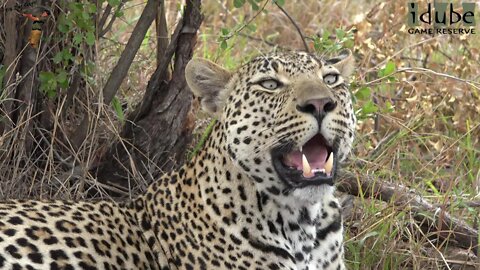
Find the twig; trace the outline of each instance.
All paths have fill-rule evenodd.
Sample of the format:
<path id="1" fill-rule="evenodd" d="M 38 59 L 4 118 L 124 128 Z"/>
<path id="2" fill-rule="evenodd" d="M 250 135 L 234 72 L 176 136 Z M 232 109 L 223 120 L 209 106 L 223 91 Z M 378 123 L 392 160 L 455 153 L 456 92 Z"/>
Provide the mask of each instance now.
<path id="1" fill-rule="evenodd" d="M 463 82 L 477 89 L 478 90 L 480 90 L 480 83 L 478 82 L 473 81 L 456 77 L 455 76 L 443 73 L 437 72 L 433 70 L 425 68 L 415 67 L 405 67 L 407 68 L 402 68 L 397 71 L 402 72 L 408 72 L 406 73 L 413 72 L 418 72 L 418 71 L 431 73 L 432 74 L 438 76 L 444 77 L 458 81 Z"/>
<path id="2" fill-rule="evenodd" d="M 105 24 L 108 17 L 111 14 L 112 6 L 109 4 L 108 3 L 98 23 L 97 28 L 97 29 L 101 30 L 103 29 Z M 102 30 L 101 32 L 103 32 Z M 100 34 L 99 36 L 101 36 Z"/>
<path id="3" fill-rule="evenodd" d="M 105 104 L 109 104 L 113 98 L 127 73 L 130 66 L 147 32 L 155 17 L 156 11 L 157 0 L 149 0 L 146 5 L 142 14 L 136 25 L 128 42 L 118 61 L 105 85 L 103 90 L 104 102 Z"/>
<path id="4" fill-rule="evenodd" d="M 309 53 L 310 51 L 308 46 L 304 35 L 300 28 L 294 19 L 287 13 L 285 9 L 284 9 L 275 1 L 274 0 L 275 5 L 283 12 L 294 26 L 299 34 L 303 43 L 305 50 L 305 51 Z"/>
<path id="5" fill-rule="evenodd" d="M 438 236 L 446 241 L 454 240 L 455 244 L 463 248 L 472 249 L 477 255 L 479 236 L 478 231 L 472 228 L 463 221 L 453 217 L 441 207 L 434 206 L 412 190 L 400 185 L 390 183 L 377 179 L 373 179 L 368 176 L 358 176 L 348 171 L 340 172 L 340 180 L 338 186 L 338 190 L 357 196 L 362 195 L 388 202 L 392 202 L 396 205 L 411 211 L 415 219 L 423 225 L 428 225 L 420 227 L 430 233 L 435 232 Z"/>
<path id="6" fill-rule="evenodd" d="M 430 69 L 418 67 L 404 67 L 406 68 L 401 68 L 397 70 L 391 74 L 388 75 L 368 82 L 362 85 L 362 86 L 366 86 L 373 85 L 389 77 L 399 73 L 413 73 L 426 72 L 434 75 L 443 77 L 451 79 L 465 83 L 472 87 L 477 88 L 475 89 L 480 90 L 480 83 L 471 80 L 459 78 L 452 75 L 447 74 L 438 72 Z"/>
<path id="7" fill-rule="evenodd" d="M 231 38 L 236 34 L 240 33 L 244 28 L 257 18 L 260 13 L 264 10 L 269 1 L 267 0 L 265 2 L 265 3 L 255 15 L 249 20 L 245 23 L 239 28 L 233 32 L 223 37 L 225 41 Z"/>
<path id="8" fill-rule="evenodd" d="M 103 37 L 108 31 L 110 31 L 117 17 L 115 14 L 116 13 L 120 11 L 125 3 L 125 1 L 121 1 L 120 3 L 113 14 L 112 17 L 106 27 L 104 29 L 103 27 L 105 23 L 104 21 L 102 27 L 103 28 L 99 28 L 101 31 L 99 35 L 99 37 Z"/>
<path id="9" fill-rule="evenodd" d="M 377 68 L 384 65 L 390 60 L 394 58 L 398 55 L 402 53 L 404 51 L 423 44 L 426 43 L 436 40 L 439 36 L 435 36 L 421 41 L 417 43 L 404 47 L 393 54 L 389 56 L 381 62 L 379 63 L 375 66 L 366 71 L 367 72 L 369 72 L 373 70 L 377 70 Z"/>
<path id="10" fill-rule="evenodd" d="M 274 43 L 268 41 L 262 38 L 260 38 L 248 35 L 248 34 L 241 33 L 237 34 L 240 36 L 245 37 L 251 40 L 265 43 L 267 45 L 275 47 L 278 47 L 278 45 Z"/>

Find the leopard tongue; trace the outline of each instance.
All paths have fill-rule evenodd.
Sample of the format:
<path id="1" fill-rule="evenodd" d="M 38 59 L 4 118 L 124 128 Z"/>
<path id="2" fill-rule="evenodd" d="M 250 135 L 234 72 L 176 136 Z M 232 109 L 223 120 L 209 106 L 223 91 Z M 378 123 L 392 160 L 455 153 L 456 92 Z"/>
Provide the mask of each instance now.
<path id="1" fill-rule="evenodd" d="M 289 153 L 284 156 L 283 161 L 284 165 L 294 168 L 303 172 L 304 178 L 312 178 L 315 172 L 325 172 L 326 159 L 328 153 L 327 148 L 323 144 L 316 140 L 311 140 L 304 145 L 302 149 L 293 151 Z"/>

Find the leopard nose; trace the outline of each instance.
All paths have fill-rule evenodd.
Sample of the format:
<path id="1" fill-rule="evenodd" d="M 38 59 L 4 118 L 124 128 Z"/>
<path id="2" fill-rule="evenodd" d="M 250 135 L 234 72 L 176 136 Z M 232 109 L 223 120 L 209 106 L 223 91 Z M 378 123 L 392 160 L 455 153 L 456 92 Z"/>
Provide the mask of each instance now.
<path id="1" fill-rule="evenodd" d="M 329 112 L 333 111 L 336 107 L 337 105 L 330 97 L 326 97 L 324 98 L 314 99 L 308 100 L 302 104 L 301 105 L 297 105 L 297 109 L 301 112 L 308 113 L 313 115 L 317 118 L 322 117 Z"/>

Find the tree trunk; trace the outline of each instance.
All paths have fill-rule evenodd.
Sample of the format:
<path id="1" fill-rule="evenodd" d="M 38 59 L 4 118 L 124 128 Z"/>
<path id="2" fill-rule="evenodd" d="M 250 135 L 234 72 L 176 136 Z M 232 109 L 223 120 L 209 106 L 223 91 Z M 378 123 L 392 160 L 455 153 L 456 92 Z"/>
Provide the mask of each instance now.
<path id="1" fill-rule="evenodd" d="M 6 70 L 3 80 L 3 86 L 0 85 L 0 87 L 5 92 L 1 94 L 6 98 L 2 102 L 1 107 L 2 113 L 9 118 L 12 111 L 14 97 L 15 95 L 15 78 L 18 68 L 18 63 L 16 60 L 19 51 L 18 36 L 18 30 L 17 15 L 15 11 L 16 0 L 8 0 L 5 4 L 5 14 L 2 14 L 2 23 L 5 29 L 5 40 L 2 64 Z M 7 119 L 3 119 L 0 123 L 0 134 L 2 134 L 11 128 L 12 123 Z"/>
<path id="2" fill-rule="evenodd" d="M 155 72 L 148 83 L 145 96 L 134 112 L 130 114 L 121 134 L 122 140 L 114 143 L 104 157 L 103 162 L 97 169 L 97 177 L 100 182 L 126 190 L 133 186 L 143 189 L 161 173 L 172 169 L 185 162 L 185 151 L 191 141 L 194 124 L 194 118 L 190 112 L 192 97 L 185 80 L 185 66 L 191 58 L 196 41 L 196 33 L 200 26 L 203 18 L 200 12 L 201 0 L 187 0 L 186 6 L 182 20 L 178 24 L 169 44 Z M 172 60 L 174 54 L 174 67 L 170 80 L 168 74 L 168 67 Z M 136 180 L 135 184 L 130 183 L 131 179 Z"/>
<path id="3" fill-rule="evenodd" d="M 5 133 L 14 129 L 13 136 L 6 136 L 7 139 L 5 145 L 12 145 L 16 150 L 12 156 L 30 155 L 34 147 L 36 132 L 33 127 L 38 119 L 40 112 L 37 107 L 37 93 L 38 89 L 37 70 L 37 51 L 27 44 L 28 37 L 33 23 L 20 20 L 16 9 L 17 1 L 9 0 L 6 4 L 6 15 L 4 19 L 5 31 L 5 56 L 3 60 L 3 64 L 6 68 L 6 73 L 3 80 L 2 93 L 5 97 L 0 104 L 3 114 L 0 121 L 0 135 Z M 1 160 L 10 158 L 9 157 L 0 155 Z"/>
<path id="4" fill-rule="evenodd" d="M 116 65 L 112 71 L 103 89 L 103 103 L 110 104 L 125 77 L 142 42 L 147 32 L 155 17 L 155 10 L 158 0 L 149 0 L 146 5 L 135 27 L 131 36 Z M 72 140 L 73 146 L 78 149 L 85 140 L 88 134 L 87 132 L 90 120 L 89 115 L 85 115 L 79 126 L 73 134 Z"/>

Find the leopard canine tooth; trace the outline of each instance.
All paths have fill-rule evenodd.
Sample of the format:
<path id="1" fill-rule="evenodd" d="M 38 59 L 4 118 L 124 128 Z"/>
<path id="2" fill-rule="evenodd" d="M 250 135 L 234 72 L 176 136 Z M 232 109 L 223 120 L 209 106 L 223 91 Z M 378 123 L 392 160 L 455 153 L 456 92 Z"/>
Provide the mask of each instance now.
<path id="1" fill-rule="evenodd" d="M 330 175 L 333 167 L 333 154 L 334 156 L 333 152 L 331 152 L 324 166 L 325 171 L 328 176 Z"/>
<path id="2" fill-rule="evenodd" d="M 314 173 L 312 171 L 310 164 L 309 164 L 307 159 L 305 155 L 303 154 L 302 154 L 303 176 L 306 178 L 310 178 L 314 176 Z"/>

